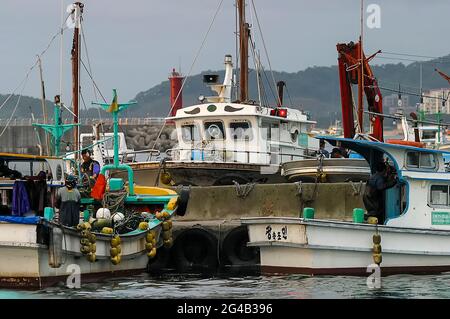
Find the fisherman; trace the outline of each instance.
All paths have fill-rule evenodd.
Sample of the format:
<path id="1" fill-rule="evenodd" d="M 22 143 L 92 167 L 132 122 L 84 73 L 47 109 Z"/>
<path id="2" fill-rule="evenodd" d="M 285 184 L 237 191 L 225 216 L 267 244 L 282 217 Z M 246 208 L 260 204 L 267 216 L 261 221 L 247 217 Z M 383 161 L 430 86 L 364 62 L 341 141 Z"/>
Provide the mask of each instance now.
<path id="1" fill-rule="evenodd" d="M 366 208 L 367 212 L 366 218 L 371 217 L 377 217 L 379 223 L 382 224 L 384 223 L 384 213 L 385 209 L 384 204 L 384 191 L 394 186 L 397 182 L 397 177 L 394 169 L 383 161 L 381 161 L 376 164 L 376 171 L 369 179 L 366 184 L 366 188 L 363 197 L 363 201 Z"/>
<path id="2" fill-rule="evenodd" d="M 96 180 L 100 172 L 100 166 L 99 162 L 91 158 L 92 154 L 91 150 L 86 149 L 81 152 L 83 160 L 83 162 L 81 165 L 81 171 L 83 174 L 87 174 L 91 179 L 92 177 L 95 181 Z"/>
<path id="3" fill-rule="evenodd" d="M 325 149 L 325 141 L 324 139 L 320 139 L 319 146 L 319 150 L 317 151 L 317 155 L 320 156 L 322 155 L 323 157 L 328 158 L 330 157 L 330 153 Z"/>
<path id="4" fill-rule="evenodd" d="M 65 182 L 65 186 L 59 189 L 58 190 L 56 198 L 56 207 L 59 208 L 59 220 L 61 224 L 66 226 L 73 227 L 79 225 L 80 215 L 80 211 L 81 197 L 80 193 L 76 187 L 77 185 L 77 178 L 72 175 L 67 175 Z"/>

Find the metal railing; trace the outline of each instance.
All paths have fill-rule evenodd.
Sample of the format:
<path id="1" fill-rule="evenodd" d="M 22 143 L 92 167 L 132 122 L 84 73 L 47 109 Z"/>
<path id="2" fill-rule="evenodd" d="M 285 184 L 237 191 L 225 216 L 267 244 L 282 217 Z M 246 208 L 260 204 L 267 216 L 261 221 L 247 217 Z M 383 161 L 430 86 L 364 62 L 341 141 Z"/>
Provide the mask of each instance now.
<path id="1" fill-rule="evenodd" d="M 119 118 L 119 125 L 125 126 L 126 125 L 137 125 L 135 126 L 144 125 L 152 125 L 161 124 L 166 120 L 163 118 Z M 44 123 L 43 119 L 19 118 L 17 118 L 10 121 L 9 126 L 30 126 L 38 123 L 42 124 Z M 93 118 L 81 118 L 78 122 L 82 125 L 90 126 L 93 124 L 98 123 L 101 119 Z M 113 120 L 108 118 L 104 118 L 100 121 L 106 125 L 113 125 Z M 0 127 L 6 125 L 9 119 L 0 119 Z M 69 124 L 73 122 L 72 118 L 68 119 L 62 119 L 63 124 Z M 47 123 L 51 123 L 51 121 L 47 121 Z"/>
<path id="2" fill-rule="evenodd" d="M 183 160 L 197 162 L 213 162 L 234 163 L 257 164 L 269 165 L 270 164 L 279 164 L 282 162 L 308 158 L 316 158 L 318 157 L 312 154 L 316 151 L 304 148 L 304 154 L 299 154 L 280 152 L 262 151 L 239 150 L 221 149 L 183 148 L 175 148 L 166 150 L 167 155 L 171 160 L 178 161 Z M 189 158 L 182 159 L 180 153 L 184 151 L 191 156 Z"/>

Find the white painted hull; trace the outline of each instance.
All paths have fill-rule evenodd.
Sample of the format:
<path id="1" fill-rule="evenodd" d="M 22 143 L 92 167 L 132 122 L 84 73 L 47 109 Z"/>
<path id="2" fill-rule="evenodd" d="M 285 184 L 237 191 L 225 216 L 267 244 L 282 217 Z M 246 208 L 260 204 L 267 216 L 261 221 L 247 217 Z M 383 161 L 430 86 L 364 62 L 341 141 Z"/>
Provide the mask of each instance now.
<path id="1" fill-rule="evenodd" d="M 65 228 L 64 234 L 62 241 L 61 265 L 51 266 L 49 250 L 49 245 L 38 244 L 37 225 L 12 224 L 0 223 L 0 287 L 5 287 L 22 289 L 37 289 L 60 282 L 65 283 L 68 277 L 73 273 L 73 265 L 79 266 L 81 282 L 95 280 L 99 278 L 140 273 L 144 271 L 148 263 L 148 259 L 145 248 L 145 233 L 128 238 L 123 235 L 121 244 L 122 252 L 122 259 L 119 264 L 113 265 L 110 260 L 110 236 L 97 234 L 96 249 L 97 260 L 91 264 L 80 251 L 80 236 L 76 231 Z M 160 226 L 156 229 L 157 239 L 159 241 Z M 14 238 L 14 242 L 7 239 Z"/>
<path id="2" fill-rule="evenodd" d="M 362 275 L 367 274 L 367 267 L 374 263 L 372 255 L 372 237 L 376 230 L 375 225 L 359 224 L 320 220 L 307 220 L 295 218 L 246 218 L 241 221 L 249 227 L 249 246 L 260 246 L 261 267 L 264 272 L 296 273 L 313 274 L 345 274 Z M 382 226 L 378 226 L 378 230 L 381 236 L 382 256 L 381 271 L 383 275 L 397 273 L 429 273 L 450 271 L 450 231 L 442 230 L 427 230 Z M 268 238 L 266 230 L 269 225 L 276 234 L 276 239 Z M 287 226 L 287 236 L 283 238 L 282 228 Z"/>

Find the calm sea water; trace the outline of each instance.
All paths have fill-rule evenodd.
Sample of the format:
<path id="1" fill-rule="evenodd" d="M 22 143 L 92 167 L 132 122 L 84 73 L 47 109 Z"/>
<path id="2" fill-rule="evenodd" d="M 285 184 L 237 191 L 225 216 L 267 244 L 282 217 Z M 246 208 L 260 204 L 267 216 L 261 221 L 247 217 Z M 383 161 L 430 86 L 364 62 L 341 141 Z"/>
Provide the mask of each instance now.
<path id="1" fill-rule="evenodd" d="M 0 290 L 0 298 L 134 298 L 175 298 L 183 299 L 197 298 L 201 299 L 212 298 L 231 298 L 250 299 L 254 298 L 271 299 L 300 299 L 323 298 L 450 298 L 450 273 L 440 275 L 428 276 L 398 275 L 382 278 L 382 287 L 378 289 L 369 289 L 366 284 L 366 278 L 360 277 L 334 276 L 325 276 L 313 277 L 297 275 L 275 276 L 214 277 L 205 278 L 195 275 L 166 275 L 158 277 L 151 277 L 147 274 L 81 285 L 81 289 L 70 289 L 62 286 L 58 286 L 34 292 L 7 290 Z"/>

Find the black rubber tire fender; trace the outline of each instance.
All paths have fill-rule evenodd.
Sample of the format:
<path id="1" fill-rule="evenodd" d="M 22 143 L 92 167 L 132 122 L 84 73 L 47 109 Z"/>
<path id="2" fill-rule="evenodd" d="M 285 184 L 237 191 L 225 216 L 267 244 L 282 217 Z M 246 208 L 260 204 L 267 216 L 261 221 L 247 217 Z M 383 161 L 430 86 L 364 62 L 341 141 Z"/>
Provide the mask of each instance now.
<path id="1" fill-rule="evenodd" d="M 183 272 L 195 271 L 208 272 L 214 271 L 218 268 L 217 251 L 218 241 L 215 235 L 205 229 L 198 227 L 194 227 L 189 229 L 184 230 L 175 237 L 175 241 L 172 252 L 175 265 L 178 271 Z"/>
<path id="2" fill-rule="evenodd" d="M 190 196 L 190 187 L 183 187 L 179 190 L 178 195 L 179 195 L 178 204 L 176 211 L 176 215 L 180 216 L 184 216 L 186 213 Z"/>
<path id="3" fill-rule="evenodd" d="M 227 261 L 234 266 L 250 266 L 254 265 L 259 264 L 260 260 L 259 255 L 259 249 L 256 247 L 248 247 L 247 244 L 249 241 L 247 226 L 241 225 L 231 230 L 224 238 L 222 242 L 222 253 Z"/>

